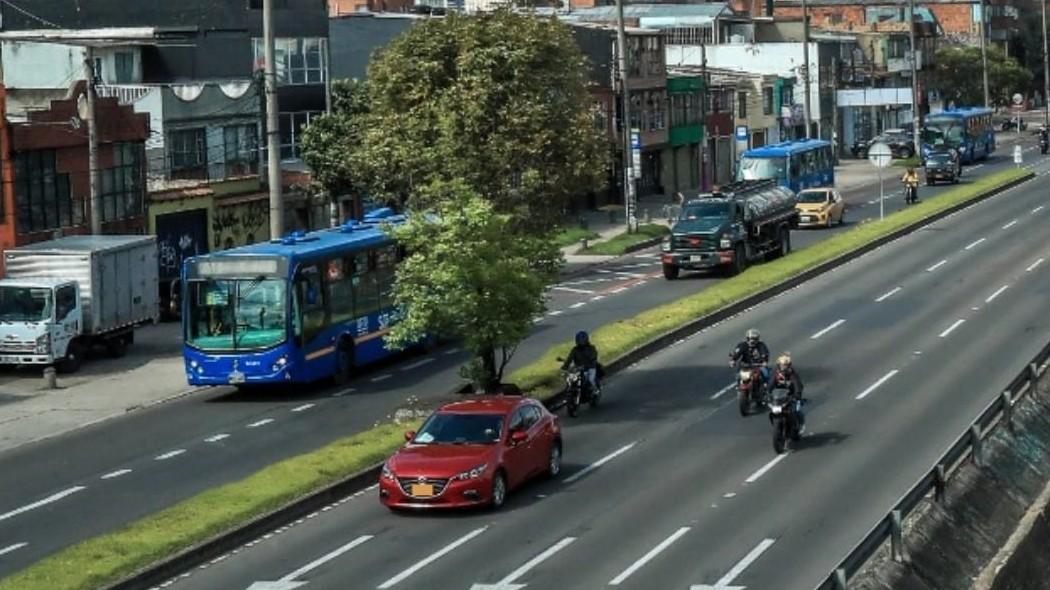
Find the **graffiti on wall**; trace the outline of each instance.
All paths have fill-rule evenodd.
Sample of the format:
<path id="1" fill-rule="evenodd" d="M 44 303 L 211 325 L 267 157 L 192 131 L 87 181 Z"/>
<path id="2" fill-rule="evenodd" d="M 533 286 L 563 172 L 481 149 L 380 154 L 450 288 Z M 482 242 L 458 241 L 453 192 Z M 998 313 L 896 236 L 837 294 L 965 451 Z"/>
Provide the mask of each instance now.
<path id="1" fill-rule="evenodd" d="M 218 207 L 212 221 L 213 249 L 229 248 L 238 245 L 243 245 L 255 242 L 267 235 L 268 217 L 268 202 L 264 199 L 233 205 Z"/>

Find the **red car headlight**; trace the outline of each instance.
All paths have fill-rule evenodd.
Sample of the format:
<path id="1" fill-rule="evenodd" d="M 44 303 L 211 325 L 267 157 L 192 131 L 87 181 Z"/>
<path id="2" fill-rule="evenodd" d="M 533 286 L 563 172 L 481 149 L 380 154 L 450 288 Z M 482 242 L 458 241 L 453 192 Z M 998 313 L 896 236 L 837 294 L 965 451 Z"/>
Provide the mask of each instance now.
<path id="1" fill-rule="evenodd" d="M 456 475 L 453 479 L 456 480 L 467 480 L 480 478 L 487 468 L 487 464 L 482 464 L 474 468 Z"/>

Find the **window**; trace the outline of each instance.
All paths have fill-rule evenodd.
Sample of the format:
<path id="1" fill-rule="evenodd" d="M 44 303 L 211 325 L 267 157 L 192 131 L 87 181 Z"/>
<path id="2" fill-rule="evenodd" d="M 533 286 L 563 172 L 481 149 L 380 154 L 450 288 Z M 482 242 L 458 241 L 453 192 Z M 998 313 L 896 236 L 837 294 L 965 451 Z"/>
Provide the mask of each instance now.
<path id="1" fill-rule="evenodd" d="M 57 289 L 56 294 L 56 321 L 62 322 L 67 317 L 69 313 L 76 309 L 76 291 L 74 285 L 65 285 Z"/>
<path id="2" fill-rule="evenodd" d="M 114 54 L 114 77 L 113 82 L 117 84 L 124 84 L 133 82 L 134 78 L 134 53 L 130 52 L 121 51 Z"/>
<path id="3" fill-rule="evenodd" d="M 376 251 L 376 280 L 378 289 L 379 305 L 383 310 L 394 306 L 394 291 L 395 275 L 399 256 L 397 246 L 392 245 L 381 248 Z"/>
<path id="4" fill-rule="evenodd" d="M 300 158 L 299 149 L 302 133 L 312 120 L 323 113 L 316 111 L 302 111 L 291 113 L 281 113 L 279 119 L 280 123 L 281 155 L 282 160 L 293 160 Z"/>
<path id="5" fill-rule="evenodd" d="M 690 124 L 689 107 L 689 99 L 693 96 L 689 94 L 675 94 L 670 97 L 671 107 L 671 123 L 672 127 Z"/>
<path id="6" fill-rule="evenodd" d="M 225 173 L 226 178 L 251 175 L 258 173 L 258 149 L 257 128 L 255 124 L 227 126 L 223 128 Z"/>
<path id="7" fill-rule="evenodd" d="M 541 417 L 541 414 L 538 408 L 531 404 L 523 407 L 524 419 L 524 427 L 526 430 L 530 428 L 540 421 Z"/>
<path id="8" fill-rule="evenodd" d="M 763 87 L 763 115 L 772 115 L 774 110 L 774 91 L 773 87 Z"/>
<path id="9" fill-rule="evenodd" d="M 352 281 L 354 316 L 360 318 L 376 312 L 379 308 L 379 293 L 377 283 L 377 274 L 375 270 L 374 261 L 370 251 L 363 251 L 354 254 L 351 259 L 352 263 Z"/>
<path id="10" fill-rule="evenodd" d="M 280 38 L 275 40 L 275 70 L 278 84 L 290 85 L 323 84 L 326 80 L 327 40 L 323 38 Z M 253 42 L 255 67 L 262 70 L 265 65 L 265 49 L 262 39 L 256 38 Z"/>
<path id="11" fill-rule="evenodd" d="M 737 94 L 737 117 L 742 119 L 747 117 L 747 93 L 744 91 L 739 91 Z"/>
<path id="12" fill-rule="evenodd" d="M 315 263 L 303 267 L 299 270 L 296 282 L 296 295 L 302 315 L 302 334 L 304 343 L 308 343 L 324 330 L 327 324 L 325 297 L 322 287 L 322 279 L 319 268 Z"/>
<path id="13" fill-rule="evenodd" d="M 168 141 L 168 148 L 170 163 L 170 169 L 169 174 L 171 179 L 193 179 L 202 180 L 207 179 L 207 149 L 204 128 L 170 131 Z"/>
<path id="14" fill-rule="evenodd" d="M 100 193 L 100 206 L 103 223 L 138 216 L 143 212 L 143 149 L 141 144 L 133 143 L 119 143 L 113 145 L 113 154 L 114 166 L 100 171 L 101 188 Z"/>
<path id="15" fill-rule="evenodd" d="M 665 91 L 651 91 L 644 94 L 645 98 L 646 129 L 651 131 L 664 129 L 666 125 L 666 118 L 665 114 L 666 106 L 666 96 Z"/>
<path id="16" fill-rule="evenodd" d="M 630 116 L 629 118 L 631 129 L 641 129 L 642 127 L 643 112 L 642 105 L 643 98 L 642 93 L 638 92 L 630 94 Z"/>
<path id="17" fill-rule="evenodd" d="M 14 158 L 15 176 L 15 198 L 19 233 L 25 233 L 67 227 L 73 224 L 73 202 L 71 194 L 69 175 L 65 173 L 59 173 L 56 168 L 56 154 L 54 150 L 39 150 L 35 151 L 16 153 Z"/>

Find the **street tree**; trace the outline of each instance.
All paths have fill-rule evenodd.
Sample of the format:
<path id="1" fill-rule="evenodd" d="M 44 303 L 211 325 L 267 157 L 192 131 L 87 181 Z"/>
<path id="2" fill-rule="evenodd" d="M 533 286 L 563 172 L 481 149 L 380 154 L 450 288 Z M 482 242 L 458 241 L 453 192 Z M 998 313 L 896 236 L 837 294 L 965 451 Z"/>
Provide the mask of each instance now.
<path id="1" fill-rule="evenodd" d="M 946 103 L 951 101 L 960 106 L 974 106 L 983 105 L 983 90 L 982 63 L 980 47 L 943 48 L 936 53 L 935 83 Z M 1032 78 L 1032 73 L 994 45 L 988 45 L 987 50 L 988 73 L 990 98 L 993 105 L 1010 105 L 1012 95 L 1018 92 L 1025 94 L 1029 91 Z"/>
<path id="2" fill-rule="evenodd" d="M 421 189 L 420 196 L 433 205 L 424 210 L 415 210 L 406 222 L 392 230 L 408 253 L 395 272 L 394 301 L 403 313 L 387 337 L 388 346 L 403 347 L 434 335 L 459 339 L 476 358 L 463 369 L 463 375 L 489 392 L 500 381 L 518 343 L 528 335 L 533 319 L 544 310 L 544 288 L 556 275 L 560 261 L 560 251 L 542 236 L 522 235 L 513 231 L 512 215 L 497 212 L 494 205 L 461 180 L 436 180 Z"/>
<path id="3" fill-rule="evenodd" d="M 351 155 L 352 169 L 357 178 L 367 179 L 371 196 L 398 207 L 425 208 L 436 205 L 423 197 L 457 197 L 461 192 L 419 190 L 436 181 L 462 180 L 476 194 L 493 203 L 497 212 L 510 215 L 512 230 L 548 234 L 563 217 L 569 198 L 603 188 L 609 153 L 608 140 L 596 123 L 588 88 L 588 66 L 568 26 L 555 19 L 500 10 L 489 14 L 470 16 L 455 14 L 418 23 L 374 56 L 369 68 L 369 108 L 360 145 Z"/>
<path id="4" fill-rule="evenodd" d="M 324 192 L 331 198 L 352 194 L 360 195 L 364 184 L 355 177 L 352 170 L 350 156 L 361 142 L 363 117 L 368 111 L 368 92 L 366 83 L 355 80 L 339 80 L 332 83 L 332 105 L 331 112 L 314 119 L 303 134 L 300 145 L 302 156 L 313 172 L 313 176 Z"/>

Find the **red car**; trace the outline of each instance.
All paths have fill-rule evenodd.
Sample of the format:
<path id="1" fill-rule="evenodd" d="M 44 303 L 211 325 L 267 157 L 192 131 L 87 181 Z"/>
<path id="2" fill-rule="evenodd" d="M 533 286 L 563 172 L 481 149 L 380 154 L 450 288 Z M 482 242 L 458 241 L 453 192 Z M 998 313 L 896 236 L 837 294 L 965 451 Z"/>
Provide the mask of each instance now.
<path id="1" fill-rule="evenodd" d="M 497 395 L 477 397 L 445 405 L 430 416 L 418 431 L 406 433 L 407 444 L 393 455 L 383 466 L 379 488 L 381 502 L 389 508 L 456 508 L 472 506 L 489 506 L 497 510 L 504 504 L 508 492 L 538 475 L 557 476 L 561 469 L 562 445 L 559 420 L 537 401 L 525 397 Z"/>

